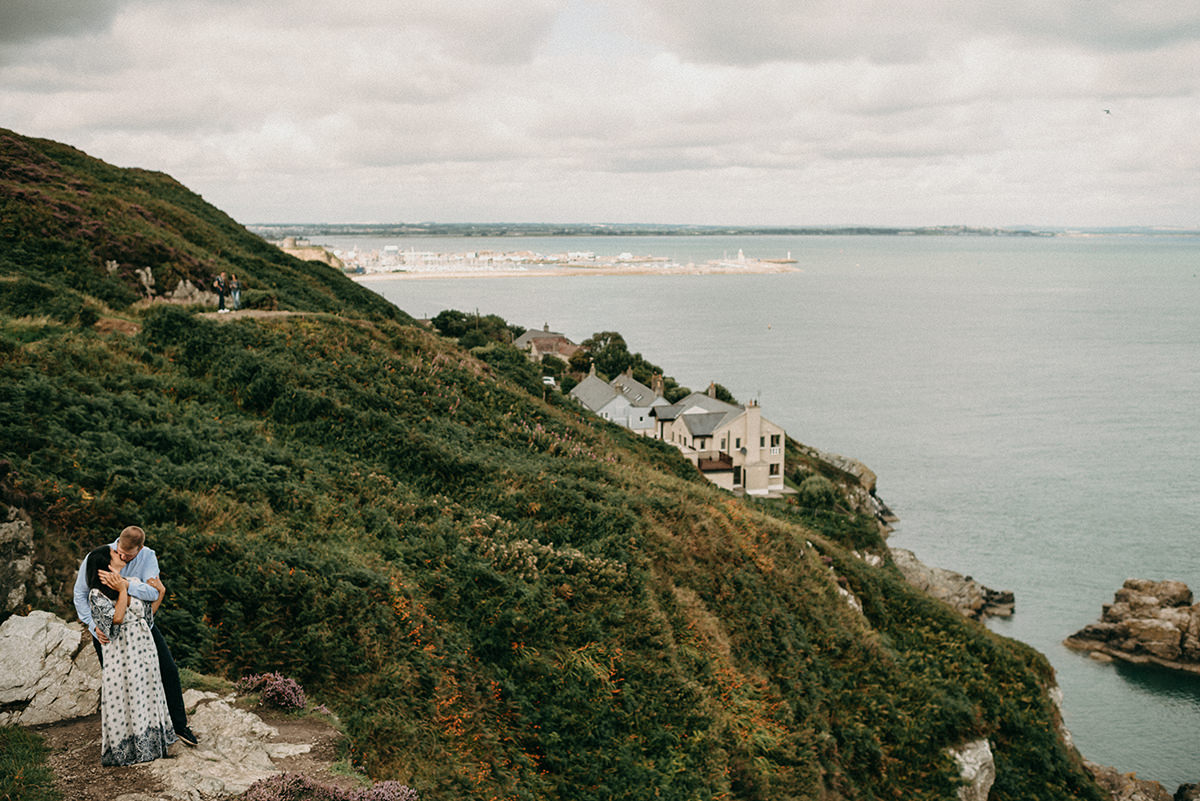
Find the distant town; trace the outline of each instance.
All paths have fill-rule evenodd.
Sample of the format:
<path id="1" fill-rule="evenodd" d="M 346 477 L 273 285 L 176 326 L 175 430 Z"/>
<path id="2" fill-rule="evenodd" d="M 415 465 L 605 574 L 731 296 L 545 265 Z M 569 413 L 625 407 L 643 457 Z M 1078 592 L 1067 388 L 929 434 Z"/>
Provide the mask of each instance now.
<path id="1" fill-rule="evenodd" d="M 697 263 L 682 263 L 663 257 L 622 252 L 611 258 L 601 258 L 591 251 L 572 251 L 544 254 L 528 250 L 510 251 L 483 250 L 459 252 L 440 252 L 407 248 L 394 244 L 378 248 L 329 248 L 295 236 L 288 236 L 273 242 L 284 251 L 303 260 L 321 261 L 352 275 L 408 277 L 441 277 L 598 274 L 677 273 L 750 273 L 787 272 L 797 269 L 790 253 L 781 258 L 755 258 L 746 256 L 742 249 L 721 259 Z"/>

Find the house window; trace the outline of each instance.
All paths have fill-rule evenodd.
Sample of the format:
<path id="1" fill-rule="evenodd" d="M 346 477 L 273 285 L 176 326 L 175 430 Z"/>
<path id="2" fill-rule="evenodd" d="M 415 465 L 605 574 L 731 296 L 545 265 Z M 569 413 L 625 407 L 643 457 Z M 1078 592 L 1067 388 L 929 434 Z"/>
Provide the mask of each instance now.
<path id="1" fill-rule="evenodd" d="M 727 446 L 727 437 L 722 437 L 720 445 L 722 451 L 726 450 Z"/>
<path id="2" fill-rule="evenodd" d="M 781 436 L 778 434 L 772 434 L 770 438 L 770 443 L 771 447 L 778 447 L 780 444 Z"/>
<path id="3" fill-rule="evenodd" d="M 780 475 L 780 465 L 777 463 L 771 463 L 769 466 L 769 475 L 776 476 Z"/>
<path id="4" fill-rule="evenodd" d="M 765 447 L 766 443 L 765 436 L 760 436 L 760 448 Z"/>
<path id="5" fill-rule="evenodd" d="M 741 447 L 741 438 L 735 438 L 735 449 L 740 449 Z"/>

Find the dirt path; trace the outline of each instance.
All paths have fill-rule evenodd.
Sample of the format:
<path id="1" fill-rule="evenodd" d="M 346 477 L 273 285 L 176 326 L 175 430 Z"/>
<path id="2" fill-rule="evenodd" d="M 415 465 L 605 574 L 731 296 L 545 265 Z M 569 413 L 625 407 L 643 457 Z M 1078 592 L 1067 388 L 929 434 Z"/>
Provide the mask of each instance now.
<path id="1" fill-rule="evenodd" d="M 56 786 L 65 801 L 114 801 L 123 795 L 138 794 L 147 799 L 173 799 L 179 797 L 168 793 L 166 784 L 148 768 L 150 763 L 123 767 L 103 767 L 100 763 L 100 745 L 101 723 L 98 715 L 32 728 L 44 738 L 49 751 L 46 763 L 54 773 Z M 309 743 L 312 747 L 307 754 L 273 760 L 279 771 L 303 774 L 316 781 L 341 787 L 358 786 L 354 778 L 330 770 L 338 758 L 337 744 L 342 735 L 324 720 L 313 716 L 296 717 L 280 712 L 254 708 L 254 712 L 280 733 L 272 742 Z M 178 743 L 170 748 L 168 760 L 172 760 L 187 746 Z M 197 730 L 202 749 L 204 745 L 202 731 Z"/>

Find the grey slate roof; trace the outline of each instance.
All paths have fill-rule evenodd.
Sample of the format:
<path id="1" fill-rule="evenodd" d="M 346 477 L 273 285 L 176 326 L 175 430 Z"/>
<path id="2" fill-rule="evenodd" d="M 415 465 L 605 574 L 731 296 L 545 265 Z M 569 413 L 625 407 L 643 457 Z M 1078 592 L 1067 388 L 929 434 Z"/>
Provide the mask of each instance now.
<path id="1" fill-rule="evenodd" d="M 742 407 L 713 398 L 702 392 L 693 392 L 681 400 L 678 405 L 682 406 L 686 410 L 697 408 L 703 409 L 704 412 L 742 412 Z"/>
<path id="2" fill-rule="evenodd" d="M 550 340 L 562 339 L 568 342 L 571 341 L 566 338 L 564 334 L 541 329 L 530 329 L 518 337 L 513 343 L 516 348 L 521 349 L 528 348 L 534 340 L 539 339 L 552 339 Z"/>
<path id="3" fill-rule="evenodd" d="M 596 412 L 618 395 L 618 391 L 594 375 L 588 375 L 568 393 L 578 400 L 591 411 Z"/>
<path id="4" fill-rule="evenodd" d="M 700 436 L 711 436 L 731 414 L 726 412 L 712 412 L 710 413 L 684 414 L 682 418 L 688 431 L 693 437 Z"/>
<path id="5" fill-rule="evenodd" d="M 611 381 L 610 385 L 624 396 L 632 406 L 641 407 L 649 407 L 657 396 L 652 389 L 625 374 L 621 374 Z"/>
<path id="6" fill-rule="evenodd" d="M 650 413 L 660 420 L 672 420 L 676 418 L 683 412 L 684 408 L 681 404 L 674 404 L 670 405 L 663 405 L 654 407 Z"/>

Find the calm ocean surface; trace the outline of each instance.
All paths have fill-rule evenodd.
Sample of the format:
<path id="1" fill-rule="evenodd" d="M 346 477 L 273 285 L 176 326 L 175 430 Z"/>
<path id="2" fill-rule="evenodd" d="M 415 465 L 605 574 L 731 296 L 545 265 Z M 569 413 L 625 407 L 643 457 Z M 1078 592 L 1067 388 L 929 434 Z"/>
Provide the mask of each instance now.
<path id="1" fill-rule="evenodd" d="M 1016 617 L 990 624 L 994 630 L 1029 643 L 1050 657 L 1064 693 L 1066 721 L 1085 757 L 1168 785 L 1200 781 L 1200 678 L 1098 663 L 1062 647 L 1062 639 L 1093 621 L 1127 577 L 1181 580 L 1200 593 L 1200 239 L 1120 237 L 1011 239 L 980 237 L 639 237 L 548 239 L 326 239 L 331 247 L 395 245 L 448 252 L 488 249 L 558 252 L 586 249 L 610 257 L 624 251 L 698 262 L 730 255 L 797 259 L 801 272 L 770 275 L 683 275 L 381 280 L 364 282 L 414 316 L 428 317 L 446 308 L 494 313 L 525 327 L 549 326 L 578 342 L 598 330 L 620 330 L 631 347 L 694 390 L 718 380 L 743 401 L 757 397 L 769 417 L 802 442 L 860 459 L 879 475 L 879 494 L 901 518 L 890 544 L 914 550 L 928 564 L 950 568 L 1016 594 Z"/>

